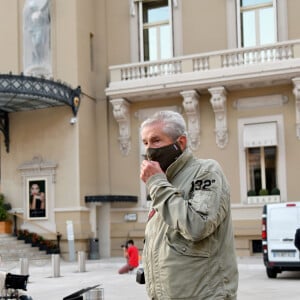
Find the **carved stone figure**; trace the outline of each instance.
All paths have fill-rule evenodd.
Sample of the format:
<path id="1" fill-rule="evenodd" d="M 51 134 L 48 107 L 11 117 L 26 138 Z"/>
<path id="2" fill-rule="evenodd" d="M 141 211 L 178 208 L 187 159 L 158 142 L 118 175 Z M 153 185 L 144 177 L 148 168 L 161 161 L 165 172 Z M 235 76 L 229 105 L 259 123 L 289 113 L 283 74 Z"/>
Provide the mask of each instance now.
<path id="1" fill-rule="evenodd" d="M 23 12 L 23 34 L 24 68 L 24 73 L 28 75 L 47 76 L 51 75 L 51 37 L 50 0 L 26 0 Z"/>

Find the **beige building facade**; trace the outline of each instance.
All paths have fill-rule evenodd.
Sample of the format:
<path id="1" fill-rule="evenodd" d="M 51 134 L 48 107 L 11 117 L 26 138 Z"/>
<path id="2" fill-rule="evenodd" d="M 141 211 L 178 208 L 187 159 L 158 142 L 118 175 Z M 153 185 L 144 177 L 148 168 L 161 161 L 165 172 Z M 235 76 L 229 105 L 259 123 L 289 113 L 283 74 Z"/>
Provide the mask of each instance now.
<path id="1" fill-rule="evenodd" d="M 57 232 L 62 233 L 61 250 L 65 257 L 70 256 L 70 241 L 74 241 L 75 251 L 89 250 L 89 240 L 96 239 L 100 257 L 122 255 L 120 245 L 129 237 L 135 240 L 139 248 L 143 248 L 143 232 L 148 212 L 147 190 L 138 177 L 143 150 L 139 134 L 139 126 L 143 120 L 157 110 L 168 109 L 180 112 L 187 122 L 191 149 L 196 157 L 216 159 L 221 165 L 231 185 L 231 198 L 237 253 L 241 255 L 252 255 L 261 250 L 261 217 L 263 204 L 300 200 L 297 180 L 300 176 L 300 52 L 299 1 L 293 0 L 221 0 L 200 1 L 196 0 L 43 0 L 0 0 L 1 27 L 0 34 L 2 43 L 0 60 L 0 110 L 9 113 L 9 150 L 5 143 L 5 137 L 1 134 L 1 191 L 12 205 L 12 211 L 18 214 L 18 226 L 54 238 Z M 80 105 L 75 115 L 68 105 L 50 105 L 46 107 L 22 105 L 22 96 L 16 92 L 20 108 L 9 111 L 9 101 L 4 97 L 6 85 L 1 75 L 10 73 L 62 83 L 73 88 L 80 86 Z M 40 13 L 49 16 L 43 22 L 50 41 L 46 58 L 34 64 L 35 55 L 28 63 L 32 68 L 25 65 L 25 55 L 34 45 L 33 39 L 26 43 L 26 31 L 24 7 L 36 4 Z M 36 182 L 41 184 L 46 196 L 46 214 L 36 217 L 30 215 L 30 186 Z M 38 15 L 33 13 L 29 14 L 35 22 Z"/>

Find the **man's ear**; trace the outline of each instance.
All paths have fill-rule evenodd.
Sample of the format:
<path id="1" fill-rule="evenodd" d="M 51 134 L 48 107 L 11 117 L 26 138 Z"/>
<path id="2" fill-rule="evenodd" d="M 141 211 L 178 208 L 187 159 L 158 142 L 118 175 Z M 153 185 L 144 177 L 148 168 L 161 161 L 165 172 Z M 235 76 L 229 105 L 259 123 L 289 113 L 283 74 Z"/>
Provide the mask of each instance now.
<path id="1" fill-rule="evenodd" d="M 187 137 L 185 135 L 181 135 L 183 136 L 180 136 L 177 140 L 179 144 L 182 151 L 184 151 L 186 149 L 187 145 Z"/>

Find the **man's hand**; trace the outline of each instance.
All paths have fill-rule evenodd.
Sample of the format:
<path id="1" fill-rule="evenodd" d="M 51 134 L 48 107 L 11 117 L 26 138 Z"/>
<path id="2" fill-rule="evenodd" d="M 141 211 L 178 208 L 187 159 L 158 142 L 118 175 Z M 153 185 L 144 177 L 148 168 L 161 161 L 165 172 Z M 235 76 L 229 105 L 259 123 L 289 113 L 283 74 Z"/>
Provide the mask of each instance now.
<path id="1" fill-rule="evenodd" d="M 152 176 L 159 173 L 164 173 L 161 168 L 158 162 L 154 161 L 143 160 L 141 167 L 140 178 L 145 182 Z"/>

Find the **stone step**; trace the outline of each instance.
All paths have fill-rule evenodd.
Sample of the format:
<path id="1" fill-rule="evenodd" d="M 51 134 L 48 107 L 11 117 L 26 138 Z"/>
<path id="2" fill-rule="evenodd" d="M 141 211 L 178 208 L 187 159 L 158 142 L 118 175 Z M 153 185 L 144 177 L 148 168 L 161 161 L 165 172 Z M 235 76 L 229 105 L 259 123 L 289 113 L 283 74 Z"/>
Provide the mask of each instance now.
<path id="1" fill-rule="evenodd" d="M 2 249 L 25 249 L 35 251 L 39 251 L 39 249 L 38 247 L 34 247 L 30 244 L 20 243 L 15 243 L 12 241 L 6 243 L 0 244 L 0 254 Z"/>
<path id="2" fill-rule="evenodd" d="M 48 261 L 51 259 L 51 255 L 46 254 L 46 251 L 41 251 L 38 247 L 34 247 L 33 248 L 31 244 L 27 244 L 23 241 L 18 239 L 14 236 L 7 234 L 0 234 L 0 256 L 2 265 L 7 262 L 20 261 L 21 258 L 28 258 L 29 261 Z"/>

